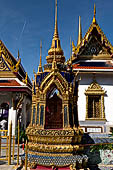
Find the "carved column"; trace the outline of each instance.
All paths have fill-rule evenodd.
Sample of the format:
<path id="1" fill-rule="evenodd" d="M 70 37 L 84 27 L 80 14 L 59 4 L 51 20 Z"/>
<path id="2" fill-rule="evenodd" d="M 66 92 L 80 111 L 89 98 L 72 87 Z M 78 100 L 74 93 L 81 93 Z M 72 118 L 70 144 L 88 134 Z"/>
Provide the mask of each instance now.
<path id="1" fill-rule="evenodd" d="M 36 118 L 35 116 L 36 121 L 36 125 L 39 125 L 39 103 L 37 103 L 36 110 Z"/>
<path id="2" fill-rule="evenodd" d="M 88 119 L 88 95 L 86 95 L 86 119 Z"/>
<path id="3" fill-rule="evenodd" d="M 43 129 L 44 125 L 44 105 L 41 104 L 40 107 L 40 125 Z"/>
<path id="4" fill-rule="evenodd" d="M 105 115 L 104 108 L 104 95 L 101 96 L 102 104 L 102 118 L 105 119 Z"/>
<path id="5" fill-rule="evenodd" d="M 65 104 L 64 107 L 64 121 L 63 119 L 64 123 L 64 128 L 67 128 L 68 126 L 68 105 Z"/>
<path id="6" fill-rule="evenodd" d="M 33 108 L 32 115 L 32 124 L 35 124 L 36 120 L 35 118 L 36 112 L 36 105 L 33 105 L 33 106 L 32 110 Z"/>

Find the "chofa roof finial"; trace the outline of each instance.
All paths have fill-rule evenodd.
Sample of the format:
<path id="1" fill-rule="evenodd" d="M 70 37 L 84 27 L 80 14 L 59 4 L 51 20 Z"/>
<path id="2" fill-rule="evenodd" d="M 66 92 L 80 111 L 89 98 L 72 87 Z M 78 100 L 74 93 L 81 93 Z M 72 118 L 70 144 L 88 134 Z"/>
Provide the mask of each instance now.
<path id="1" fill-rule="evenodd" d="M 94 14 L 93 19 L 93 23 L 96 23 L 96 6 L 94 2 Z"/>
<path id="2" fill-rule="evenodd" d="M 79 26 L 78 39 L 77 44 L 78 46 L 81 42 L 82 38 L 82 34 L 81 21 L 81 17 L 79 15 Z"/>

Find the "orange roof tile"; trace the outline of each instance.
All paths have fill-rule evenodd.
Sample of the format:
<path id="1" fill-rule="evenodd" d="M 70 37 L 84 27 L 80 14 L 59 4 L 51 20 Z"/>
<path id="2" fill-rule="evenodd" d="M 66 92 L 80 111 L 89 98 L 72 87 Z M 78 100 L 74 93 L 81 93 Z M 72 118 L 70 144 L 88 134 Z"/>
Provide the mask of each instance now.
<path id="1" fill-rule="evenodd" d="M 11 86 L 9 87 L 14 86 L 12 87 L 17 86 L 22 86 L 15 80 L 0 80 L 0 86 Z"/>

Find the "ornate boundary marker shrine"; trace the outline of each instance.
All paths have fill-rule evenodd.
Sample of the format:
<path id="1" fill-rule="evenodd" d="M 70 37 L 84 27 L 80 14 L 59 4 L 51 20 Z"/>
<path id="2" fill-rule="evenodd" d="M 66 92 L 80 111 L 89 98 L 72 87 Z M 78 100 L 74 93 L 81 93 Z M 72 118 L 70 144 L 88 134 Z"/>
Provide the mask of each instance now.
<path id="1" fill-rule="evenodd" d="M 42 70 L 41 57 L 41 50 L 40 53 L 40 62 L 37 73 L 35 73 L 35 80 L 33 81 L 32 96 L 32 111 L 31 122 L 26 131 L 28 138 L 28 165 L 32 168 L 40 169 L 44 169 L 45 167 L 61 169 L 65 167 L 65 169 L 72 169 L 77 168 L 79 169 L 84 168 L 88 160 L 87 156 L 82 154 L 84 148 L 81 146 L 79 146 L 83 134 L 83 130 L 79 127 L 77 111 L 77 98 L 78 88 L 77 73 L 75 74 L 73 73 L 71 67 L 69 70 L 65 64 L 65 59 L 63 51 L 61 47 L 58 33 L 57 20 L 57 0 L 56 0 L 55 21 L 55 27 L 54 34 L 51 47 L 48 52 L 48 56 L 46 58 L 47 62 L 44 66 L 44 71 Z M 23 156 L 22 159 L 26 159 Z"/>

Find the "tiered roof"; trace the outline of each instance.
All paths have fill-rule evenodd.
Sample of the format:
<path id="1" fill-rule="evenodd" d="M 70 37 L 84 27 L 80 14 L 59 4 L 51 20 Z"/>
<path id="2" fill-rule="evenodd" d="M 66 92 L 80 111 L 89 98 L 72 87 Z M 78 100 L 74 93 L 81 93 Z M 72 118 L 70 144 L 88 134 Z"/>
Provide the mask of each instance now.
<path id="1" fill-rule="evenodd" d="M 101 29 L 96 20 L 96 9 L 94 4 L 94 14 L 92 22 L 89 28 L 84 37 L 85 38 L 80 38 L 81 34 L 82 36 L 81 30 L 81 26 L 79 22 L 79 37 L 78 35 L 79 44 L 78 42 L 76 47 L 74 44 L 74 42 L 72 42 L 72 50 L 73 52 L 71 60 L 72 60 L 74 70 L 75 69 L 79 68 L 90 69 L 112 69 L 112 63 L 113 51 L 113 47 Z M 110 61 L 111 62 L 106 62 L 106 61 Z M 96 61 L 97 59 L 98 63 Z"/>
<path id="2" fill-rule="evenodd" d="M 9 51 L 1 40 L 0 41 L 0 91 L 15 91 L 20 89 L 18 88 L 21 88 L 20 92 L 21 91 L 23 87 L 23 91 L 26 90 L 24 91 L 28 90 L 31 95 L 32 84 L 30 80 L 21 63 L 21 60 L 19 56 L 18 55 L 18 59 L 15 59 L 15 58 Z"/>

